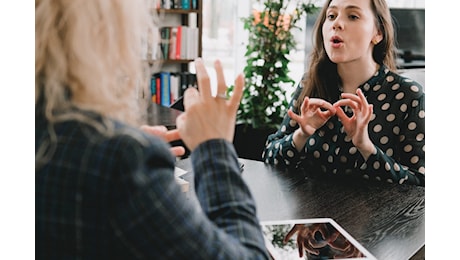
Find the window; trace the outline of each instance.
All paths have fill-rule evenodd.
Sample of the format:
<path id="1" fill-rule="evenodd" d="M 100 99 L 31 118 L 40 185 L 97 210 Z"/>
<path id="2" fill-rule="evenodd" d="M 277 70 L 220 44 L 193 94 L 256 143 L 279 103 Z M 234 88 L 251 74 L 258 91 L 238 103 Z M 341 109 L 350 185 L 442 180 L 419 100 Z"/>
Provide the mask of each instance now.
<path id="1" fill-rule="evenodd" d="M 245 0 L 223 0 L 219 1 L 207 0 L 203 0 L 203 56 L 211 81 L 215 82 L 215 77 L 213 63 L 215 59 L 221 59 L 223 66 L 227 85 L 232 85 L 237 74 L 243 71 L 245 64 L 245 54 L 248 35 L 244 28 L 240 18 L 249 16 L 253 8 L 257 8 L 257 2 L 254 0 L 249 1 Z M 290 57 L 291 61 L 289 66 L 291 78 L 298 82 L 304 71 L 304 42 L 305 38 L 303 32 L 299 30 L 296 36 L 297 46 L 296 51 L 291 52 Z M 298 25 L 305 28 L 305 20 L 301 20 Z M 286 90 L 289 98 L 294 89 L 290 90 Z M 213 82 L 212 86 L 215 87 Z"/>
<path id="2" fill-rule="evenodd" d="M 245 59 L 244 54 L 246 50 L 247 33 L 243 28 L 243 24 L 239 18 L 249 16 L 252 9 L 257 7 L 258 3 L 254 0 L 223 0 L 219 1 L 211 0 L 203 0 L 203 56 L 213 87 L 215 87 L 215 75 L 213 65 L 214 59 L 221 59 L 223 66 L 227 85 L 232 85 L 234 79 L 238 73 L 242 72 L 245 65 Z M 306 63 L 309 51 L 311 50 L 311 28 L 306 26 L 315 18 L 316 15 L 305 17 L 298 22 L 298 26 L 302 29 L 296 32 L 296 38 L 297 46 L 295 51 L 292 51 L 289 57 L 291 61 L 289 65 L 290 77 L 298 83 L 307 67 Z M 415 0 L 387 0 L 389 6 L 393 8 L 425 8 L 425 1 Z M 286 90 L 288 99 L 295 88 Z M 317 0 L 316 5 L 321 7 L 325 0 Z"/>

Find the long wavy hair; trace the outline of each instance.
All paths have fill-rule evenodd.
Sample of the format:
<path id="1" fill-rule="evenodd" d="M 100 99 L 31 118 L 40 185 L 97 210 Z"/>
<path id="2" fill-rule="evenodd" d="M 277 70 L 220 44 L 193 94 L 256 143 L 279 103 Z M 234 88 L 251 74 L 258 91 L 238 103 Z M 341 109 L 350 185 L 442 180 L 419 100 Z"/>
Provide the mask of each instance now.
<path id="1" fill-rule="evenodd" d="M 142 114 L 139 104 L 139 95 L 146 87 L 147 77 L 151 70 L 141 60 L 142 46 L 147 40 L 148 31 L 155 32 L 155 24 L 145 0 L 36 0 L 35 9 L 35 96 L 36 111 L 38 103 L 45 114 L 47 121 L 52 123 L 65 120 L 81 118 L 69 108 L 75 107 L 95 112 L 107 118 L 113 118 L 132 124 L 138 124 Z"/>
<path id="2" fill-rule="evenodd" d="M 53 157 L 56 146 L 57 138 L 54 128 L 55 123 L 71 120 L 77 120 L 92 127 L 105 136 L 110 136 L 121 132 L 115 130 L 114 119 L 136 127 L 143 123 L 148 99 L 142 97 L 148 90 L 148 79 L 152 72 L 157 70 L 160 64 L 155 64 L 151 67 L 141 58 L 146 44 L 155 44 L 158 18 L 147 3 L 153 1 L 137 0 L 36 0 L 35 5 L 35 105 L 36 115 L 44 116 L 47 124 L 48 140 L 42 141 L 36 151 L 36 170 Z M 96 120 L 87 113 L 80 113 L 81 109 L 102 116 L 102 120 Z M 134 137 L 140 134 L 126 128 Z"/>
<path id="3" fill-rule="evenodd" d="M 314 97 L 318 97 L 326 100 L 333 101 L 339 96 L 338 84 L 340 81 L 337 70 L 337 65 L 330 60 L 324 47 L 322 28 L 326 18 L 326 12 L 332 0 L 326 1 L 315 23 L 313 30 L 314 39 L 313 44 L 313 49 L 310 55 L 310 61 L 308 69 L 302 81 L 303 89 L 298 100 L 303 100 L 304 96 Z M 380 65 L 384 65 L 392 71 L 396 71 L 395 54 L 395 35 L 392 18 L 387 4 L 385 0 L 369 0 L 375 17 L 376 27 L 383 33 L 383 38 L 373 49 L 373 60 Z M 299 108 L 302 102 L 297 102 Z"/>

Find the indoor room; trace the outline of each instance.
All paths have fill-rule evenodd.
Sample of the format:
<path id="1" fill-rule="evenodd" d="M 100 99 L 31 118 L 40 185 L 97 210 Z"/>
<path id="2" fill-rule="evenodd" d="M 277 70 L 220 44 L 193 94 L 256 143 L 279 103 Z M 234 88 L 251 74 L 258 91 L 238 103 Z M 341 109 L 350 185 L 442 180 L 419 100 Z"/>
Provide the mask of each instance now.
<path id="1" fill-rule="evenodd" d="M 425 0 L 91 0 L 35 0 L 35 157 L 34 218 L 35 259 L 339 259 L 420 260 L 439 250 L 429 243 L 426 255 L 425 172 Z"/>

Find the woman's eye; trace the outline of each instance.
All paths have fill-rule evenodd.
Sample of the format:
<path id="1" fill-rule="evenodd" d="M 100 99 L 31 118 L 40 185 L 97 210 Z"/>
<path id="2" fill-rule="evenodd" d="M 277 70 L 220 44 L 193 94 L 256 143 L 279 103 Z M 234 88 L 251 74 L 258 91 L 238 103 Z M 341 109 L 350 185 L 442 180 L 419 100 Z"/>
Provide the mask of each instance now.
<path id="1" fill-rule="evenodd" d="M 353 20 L 359 19 L 359 17 L 355 15 L 349 15 L 349 17 L 352 21 Z"/>
<path id="2" fill-rule="evenodd" d="M 331 14 L 329 14 L 328 16 L 327 14 L 327 19 L 331 20 L 335 18 L 335 15 Z"/>

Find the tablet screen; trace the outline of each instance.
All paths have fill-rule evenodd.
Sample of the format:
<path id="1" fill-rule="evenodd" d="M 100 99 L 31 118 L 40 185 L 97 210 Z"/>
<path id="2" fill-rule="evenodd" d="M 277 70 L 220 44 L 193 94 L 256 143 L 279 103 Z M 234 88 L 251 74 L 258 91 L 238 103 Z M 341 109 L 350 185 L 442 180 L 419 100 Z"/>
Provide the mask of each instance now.
<path id="1" fill-rule="evenodd" d="M 269 221 L 261 222 L 262 229 L 268 250 L 272 258 L 276 260 L 293 259 L 319 259 L 323 260 L 328 259 L 376 259 L 370 253 L 339 225 L 333 220 L 329 218 L 319 218 L 315 219 L 304 219 L 281 221 Z"/>

